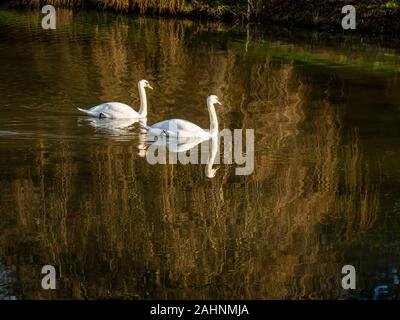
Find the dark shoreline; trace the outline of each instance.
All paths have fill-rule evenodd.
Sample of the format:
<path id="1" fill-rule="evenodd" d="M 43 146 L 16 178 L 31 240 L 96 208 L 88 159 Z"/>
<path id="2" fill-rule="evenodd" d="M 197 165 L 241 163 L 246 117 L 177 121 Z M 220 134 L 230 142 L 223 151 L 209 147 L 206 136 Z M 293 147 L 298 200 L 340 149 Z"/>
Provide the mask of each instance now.
<path id="1" fill-rule="evenodd" d="M 388 34 L 396 36 L 400 30 L 400 0 L 395 0 L 388 1 L 376 0 L 365 1 L 361 0 L 352 1 L 344 0 L 306 0 L 302 1 L 290 0 L 239 0 L 234 7 L 222 4 L 210 5 L 207 0 L 186 2 L 184 6 L 175 8 L 139 7 L 137 2 L 124 7 L 116 7 L 105 3 L 99 4 L 94 0 L 78 0 L 73 5 L 63 0 L 7 0 L 1 7 L 10 8 L 23 8 L 28 9 L 37 8 L 45 4 L 52 4 L 58 7 L 76 10 L 83 9 L 87 10 L 108 11 L 124 15 L 138 14 L 152 17 L 156 16 L 216 21 L 250 23 L 254 24 L 279 25 L 288 27 L 307 28 L 332 32 Z M 356 8 L 356 16 L 357 26 L 355 30 L 343 30 L 341 23 L 344 16 L 341 12 L 342 7 L 350 4 Z M 392 2 L 396 4 L 393 8 L 387 5 Z M 257 2 L 258 6 L 248 5 Z M 128 0 L 119 0 L 123 2 Z"/>

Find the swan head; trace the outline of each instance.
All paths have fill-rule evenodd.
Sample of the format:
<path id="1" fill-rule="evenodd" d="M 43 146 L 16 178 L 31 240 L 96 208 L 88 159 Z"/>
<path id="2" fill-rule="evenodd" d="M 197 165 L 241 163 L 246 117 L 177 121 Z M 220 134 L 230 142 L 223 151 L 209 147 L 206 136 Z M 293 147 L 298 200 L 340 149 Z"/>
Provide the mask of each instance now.
<path id="1" fill-rule="evenodd" d="M 152 90 L 154 89 L 152 87 L 147 80 L 140 80 L 138 83 L 139 87 L 142 88 L 148 88 Z"/>
<path id="2" fill-rule="evenodd" d="M 207 102 L 210 104 L 217 104 L 221 105 L 221 102 L 220 102 L 218 97 L 215 95 L 210 95 L 209 97 L 208 95 Z"/>

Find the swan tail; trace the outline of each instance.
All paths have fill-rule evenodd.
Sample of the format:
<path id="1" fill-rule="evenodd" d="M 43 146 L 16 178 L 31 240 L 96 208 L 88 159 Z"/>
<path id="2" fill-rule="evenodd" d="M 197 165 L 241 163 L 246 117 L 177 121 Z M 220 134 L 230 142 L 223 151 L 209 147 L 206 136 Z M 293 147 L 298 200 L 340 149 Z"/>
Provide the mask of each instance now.
<path id="1" fill-rule="evenodd" d="M 79 108 L 77 108 L 78 110 L 86 114 L 91 116 L 98 117 L 98 115 L 88 110 L 83 109 Z"/>

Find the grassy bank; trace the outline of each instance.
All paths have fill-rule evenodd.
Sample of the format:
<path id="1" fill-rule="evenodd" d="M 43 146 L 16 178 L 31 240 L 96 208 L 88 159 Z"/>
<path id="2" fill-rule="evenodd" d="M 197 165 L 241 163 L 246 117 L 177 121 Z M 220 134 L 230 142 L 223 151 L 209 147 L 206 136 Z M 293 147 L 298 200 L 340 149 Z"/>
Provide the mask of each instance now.
<path id="1" fill-rule="evenodd" d="M 302 0 L 196 0 L 5 0 L 6 5 L 12 7 L 38 7 L 49 4 L 72 9 L 87 8 L 99 10 L 111 10 L 116 12 L 137 13 L 144 15 L 162 15 L 192 17 L 203 17 L 211 19 L 228 20 L 248 20 L 252 22 L 257 22 L 309 27 L 328 30 L 342 30 L 341 21 L 345 15 L 340 12 L 343 6 L 350 4 L 356 8 L 358 31 L 396 33 L 400 31 L 400 0 Z"/>
<path id="2" fill-rule="evenodd" d="M 396 33 L 400 31 L 400 0 L 320 0 L 305 0 L 301 1 L 291 0 L 262 0 L 263 5 L 253 10 L 252 16 L 260 20 L 287 25 L 304 26 L 320 29 L 324 29 L 342 31 L 341 22 L 344 16 L 341 11 L 345 5 L 353 5 L 356 10 L 357 31 Z"/>
<path id="3" fill-rule="evenodd" d="M 6 0 L 8 7 L 22 7 L 37 8 L 46 4 L 50 4 L 64 8 L 77 9 L 81 8 L 114 11 L 120 13 L 138 13 L 142 15 L 162 15 L 166 16 L 201 17 L 206 17 L 214 19 L 241 19 L 245 18 L 247 11 L 247 1 L 238 1 L 224 0 L 220 1 L 204 0 L 193 0 L 189 1 L 181 0 Z"/>

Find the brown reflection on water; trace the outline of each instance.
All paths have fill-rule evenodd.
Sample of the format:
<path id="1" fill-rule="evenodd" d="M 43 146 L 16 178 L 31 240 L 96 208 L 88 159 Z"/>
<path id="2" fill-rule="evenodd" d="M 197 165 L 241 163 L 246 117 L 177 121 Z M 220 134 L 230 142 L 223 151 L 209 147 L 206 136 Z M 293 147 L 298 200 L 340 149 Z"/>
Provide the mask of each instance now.
<path id="1" fill-rule="evenodd" d="M 335 102 L 342 91 L 343 80 L 325 81 L 330 77 L 299 66 L 294 62 L 248 56 L 229 43 L 244 40 L 225 31 L 209 32 L 205 26 L 185 21 L 107 18 L 63 12 L 60 33 L 45 36 L 35 28 L 28 31 L 21 26 L 0 48 L 3 57 L 12 44 L 16 49 L 15 60 L 26 49 L 31 55 L 29 64 L 15 64 L 10 54 L 7 70 L 17 83 L 23 70 L 31 76 L 20 88 L 1 81 L 0 88 L 15 92 L 0 98 L 5 110 L 2 126 L 28 136 L 2 137 L 0 167 L 0 256 L 7 265 L 16 267 L 16 283 L 9 288 L 19 298 L 220 298 L 229 299 L 338 298 L 343 296 L 340 287 L 340 269 L 347 261 L 343 254 L 349 248 L 363 245 L 369 232 L 377 223 L 380 207 L 380 173 L 378 164 L 364 155 L 357 129 L 343 128 L 341 104 Z M 221 128 L 255 129 L 255 172 L 249 176 L 234 176 L 235 165 L 221 165 L 214 180 L 204 177 L 204 165 L 150 165 L 138 155 L 139 127 L 135 125 L 122 141 L 85 123 L 75 110 L 75 106 L 87 106 L 109 99 L 139 105 L 135 82 L 142 78 L 148 79 L 156 88 L 150 95 L 148 124 L 172 117 L 184 117 L 207 128 L 209 120 L 204 98 L 212 92 L 224 102 L 218 113 Z M 57 265 L 61 273 L 57 291 L 47 292 L 40 289 L 41 265 Z M 41 84 L 39 79 L 53 83 L 33 93 L 21 89 Z M 29 109 L 26 121 L 18 117 Z M 24 37 L 33 37 L 27 43 L 21 42 Z"/>

